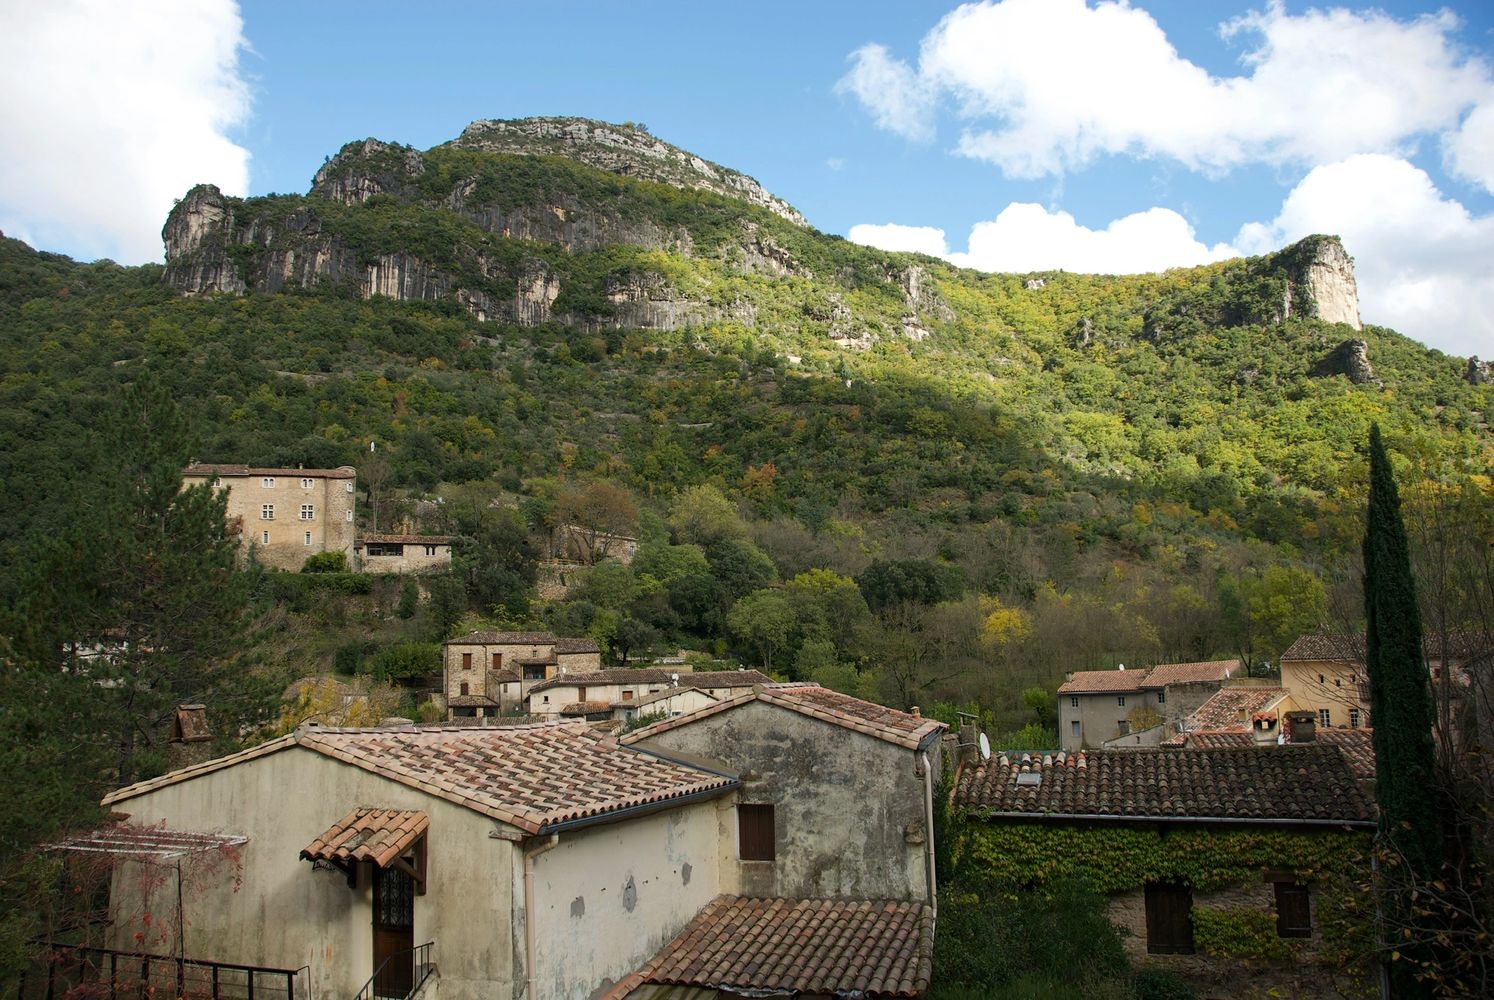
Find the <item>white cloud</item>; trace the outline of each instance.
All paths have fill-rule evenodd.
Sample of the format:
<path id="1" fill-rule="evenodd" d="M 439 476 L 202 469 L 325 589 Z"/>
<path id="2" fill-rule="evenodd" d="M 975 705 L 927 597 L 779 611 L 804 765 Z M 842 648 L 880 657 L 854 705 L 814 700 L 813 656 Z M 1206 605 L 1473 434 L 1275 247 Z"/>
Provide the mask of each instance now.
<path id="1" fill-rule="evenodd" d="M 1448 166 L 1453 173 L 1482 185 L 1486 189 L 1494 193 L 1494 88 L 1467 117 L 1458 132 L 1446 142 Z"/>
<path id="2" fill-rule="evenodd" d="M 848 239 L 852 242 L 885 250 L 899 252 L 916 252 L 938 257 L 947 257 L 949 253 L 943 229 L 931 227 L 908 226 L 897 224 L 859 224 L 849 228 Z"/>
<path id="3" fill-rule="evenodd" d="M 161 259 L 160 229 L 174 200 L 197 182 L 212 182 L 234 195 L 247 192 L 249 152 L 224 135 L 249 115 L 249 90 L 238 71 L 237 54 L 244 44 L 240 14 L 234 0 L 162 0 L 142 5 L 114 0 L 51 0 L 7 5 L 0 48 L 0 142 L 0 229 L 42 246 L 81 257 L 109 256 L 125 264 Z"/>
<path id="4" fill-rule="evenodd" d="M 1239 255 L 1235 249 L 1221 243 L 1211 248 L 1197 240 L 1189 223 L 1179 214 L 1166 208 L 1153 208 L 1120 218 L 1099 230 L 1085 228 L 1065 211 L 1050 211 L 1037 204 L 1012 203 L 993 220 L 977 222 L 970 232 L 966 252 L 950 252 L 943 229 L 900 225 L 858 225 L 851 228 L 847 238 L 858 243 L 894 251 L 914 251 L 942 257 L 959 266 L 994 272 L 1024 272 L 1059 269 L 1085 273 L 1140 273 L 1209 262 Z"/>
<path id="5" fill-rule="evenodd" d="M 857 96 L 883 127 L 916 140 L 932 136 L 934 109 L 947 101 L 964 124 L 959 152 L 995 163 L 1009 176 L 1031 178 L 1081 167 L 1108 153 L 1171 158 L 1193 169 L 1216 172 L 1250 162 L 1321 164 L 1362 152 L 1405 152 L 1426 134 L 1452 138 L 1465 114 L 1494 88 L 1490 66 L 1465 54 L 1453 40 L 1459 23 L 1448 11 L 1401 22 L 1379 11 L 1312 10 L 1294 17 L 1279 2 L 1222 26 L 1226 37 L 1246 43 L 1242 75 L 1216 77 L 1181 56 L 1149 13 L 1117 1 L 1089 6 L 1082 0 L 990 0 L 961 6 L 947 15 L 923 38 L 916 66 L 894 58 L 879 44 L 857 49 L 840 89 Z M 1480 176 L 1489 170 L 1476 144 L 1467 153 L 1467 170 Z M 1474 132 L 1487 138 L 1486 124 Z"/>
<path id="6" fill-rule="evenodd" d="M 1355 259 L 1361 314 L 1365 321 L 1390 327 L 1454 355 L 1494 356 L 1494 274 L 1488 263 L 1494 259 L 1494 216 L 1474 216 L 1460 203 L 1444 196 L 1425 172 L 1401 158 L 1368 153 L 1315 168 L 1289 193 L 1274 221 L 1243 227 L 1236 241 L 1246 253 L 1262 253 L 1314 233 L 1337 233 Z"/>

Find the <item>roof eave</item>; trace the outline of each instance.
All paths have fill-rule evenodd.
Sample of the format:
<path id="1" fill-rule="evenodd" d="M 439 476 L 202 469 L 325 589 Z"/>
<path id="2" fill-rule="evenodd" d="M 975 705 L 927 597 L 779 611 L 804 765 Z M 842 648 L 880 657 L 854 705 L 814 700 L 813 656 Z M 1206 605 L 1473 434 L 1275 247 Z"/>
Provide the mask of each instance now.
<path id="1" fill-rule="evenodd" d="M 976 819 L 1004 819 L 1068 821 L 1139 822 L 1191 824 L 1228 824 L 1344 827 L 1374 829 L 1377 825 L 1374 820 L 1352 819 L 1324 819 L 1295 817 L 1287 818 L 1136 815 L 1052 812 L 991 811 L 985 812 L 965 807 Z"/>
<path id="2" fill-rule="evenodd" d="M 718 796 L 742 788 L 742 782 L 734 777 L 720 784 L 648 802 L 555 822 L 541 824 L 533 832 L 537 835 L 545 835 L 605 824 L 674 808 L 678 806 Z"/>

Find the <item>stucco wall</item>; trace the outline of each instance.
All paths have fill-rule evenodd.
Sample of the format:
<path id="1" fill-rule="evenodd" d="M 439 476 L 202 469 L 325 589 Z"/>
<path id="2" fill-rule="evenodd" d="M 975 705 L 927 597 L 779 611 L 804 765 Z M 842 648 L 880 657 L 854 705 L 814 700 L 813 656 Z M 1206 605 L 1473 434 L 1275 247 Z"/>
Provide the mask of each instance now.
<path id="1" fill-rule="evenodd" d="M 1106 741 L 1116 737 L 1120 732 L 1118 723 L 1140 706 L 1159 711 L 1167 706 L 1158 706 L 1155 692 L 1109 692 L 1092 694 L 1059 694 L 1060 724 L 1060 746 L 1068 752 L 1088 747 L 1099 747 Z M 1081 723 L 1081 735 L 1077 737 L 1072 733 L 1072 723 L 1075 719 Z M 1117 698 L 1124 695 L 1126 702 L 1124 706 L 1118 705 Z M 1071 703 L 1075 697 L 1080 702 L 1077 708 Z"/>
<path id="2" fill-rule="evenodd" d="M 1311 711 L 1317 716 L 1326 708 L 1330 714 L 1330 725 L 1337 727 L 1349 727 L 1351 723 L 1350 709 L 1359 708 L 1359 727 L 1370 726 L 1369 703 L 1359 699 L 1355 668 L 1351 664 L 1340 661 L 1282 661 L 1281 666 L 1281 684 L 1288 692 L 1291 701 L 1297 709 Z"/>
<path id="3" fill-rule="evenodd" d="M 440 571 L 450 568 L 451 563 L 451 548 L 449 543 L 442 543 L 429 546 L 423 543 L 402 543 L 402 555 L 368 555 L 366 544 L 358 546 L 360 571 L 372 574 L 401 574 Z M 426 552 L 428 547 L 434 549 L 433 553 Z"/>
<path id="4" fill-rule="evenodd" d="M 722 890 L 722 816 L 732 814 L 733 797 L 728 795 L 625 821 L 562 833 L 557 847 L 535 859 L 536 960 L 539 1000 L 580 1000 L 597 995 L 648 960 Z M 513 932 L 522 952 L 522 923 Z M 521 881 L 513 889 L 516 899 L 524 899 Z"/>
<path id="5" fill-rule="evenodd" d="M 316 1000 L 351 997 L 372 973 L 372 877 L 365 865 L 354 890 L 339 871 L 315 871 L 298 853 L 355 806 L 423 809 L 429 815 L 427 893 L 414 899 L 415 945 L 434 940 L 443 1000 L 464 1000 L 510 994 L 512 969 L 512 844 L 487 836 L 500 825 L 466 809 L 308 750 L 295 747 L 122 801 L 113 807 L 143 826 L 164 823 L 176 831 L 241 833 L 250 839 L 242 849 L 242 885 L 236 893 L 226 877 L 186 901 L 186 954 L 193 958 L 288 968 L 310 965 L 309 981 Z M 134 951 L 135 924 L 120 924 L 113 929 L 114 946 Z M 152 906 L 156 919 L 175 913 L 173 882 L 170 900 Z"/>
<path id="6" fill-rule="evenodd" d="M 774 862 L 738 862 L 741 891 L 750 895 L 826 898 L 922 900 L 927 897 L 924 843 L 909 843 L 904 831 L 925 832 L 925 791 L 914 751 L 782 708 L 755 701 L 660 734 L 648 743 L 653 747 L 716 760 L 743 774 L 742 802 L 774 804 L 777 856 Z M 732 820 L 728 848 L 735 858 L 737 834 Z M 929 753 L 937 775 L 937 745 Z"/>

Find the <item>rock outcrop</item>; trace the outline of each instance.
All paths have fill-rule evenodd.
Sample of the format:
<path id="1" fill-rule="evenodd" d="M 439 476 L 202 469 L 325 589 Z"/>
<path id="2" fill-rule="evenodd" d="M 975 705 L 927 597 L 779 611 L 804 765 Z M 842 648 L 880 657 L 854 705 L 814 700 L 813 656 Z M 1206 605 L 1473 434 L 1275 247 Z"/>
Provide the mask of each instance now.
<path id="1" fill-rule="evenodd" d="M 1466 381 L 1475 386 L 1494 384 L 1494 363 L 1481 361 L 1476 355 L 1469 358 L 1464 377 Z"/>
<path id="2" fill-rule="evenodd" d="M 748 202 L 801 226 L 807 224 L 801 214 L 786 202 L 770 194 L 753 178 L 716 164 L 656 138 L 638 125 L 620 125 L 571 117 L 539 117 L 514 120 L 481 120 L 472 122 L 450 146 L 491 152 L 535 155 L 558 154 L 609 172 L 684 188 L 703 190 Z"/>
<path id="3" fill-rule="evenodd" d="M 1341 343 L 1311 368 L 1309 375 L 1316 377 L 1346 376 L 1354 385 L 1369 384 L 1381 385 L 1370 362 L 1366 341 L 1356 338 Z"/>
<path id="4" fill-rule="evenodd" d="M 1302 241 L 1282 252 L 1289 265 L 1288 277 L 1292 287 L 1283 305 L 1283 319 L 1292 316 L 1294 301 L 1306 316 L 1332 323 L 1344 323 L 1356 330 L 1362 329 L 1358 305 L 1357 286 L 1353 262 L 1336 236 L 1314 236 Z"/>

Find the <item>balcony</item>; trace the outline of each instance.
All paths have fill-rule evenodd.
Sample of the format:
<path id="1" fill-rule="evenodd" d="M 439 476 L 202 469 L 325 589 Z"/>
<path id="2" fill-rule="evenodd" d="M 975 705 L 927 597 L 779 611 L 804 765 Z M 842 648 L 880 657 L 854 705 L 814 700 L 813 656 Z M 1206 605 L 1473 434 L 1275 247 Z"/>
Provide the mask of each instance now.
<path id="1" fill-rule="evenodd" d="M 309 967 L 291 970 L 128 952 L 89 946 L 50 943 L 22 977 L 16 1000 L 110 1000 L 176 997 L 191 1000 L 307 1000 Z"/>

